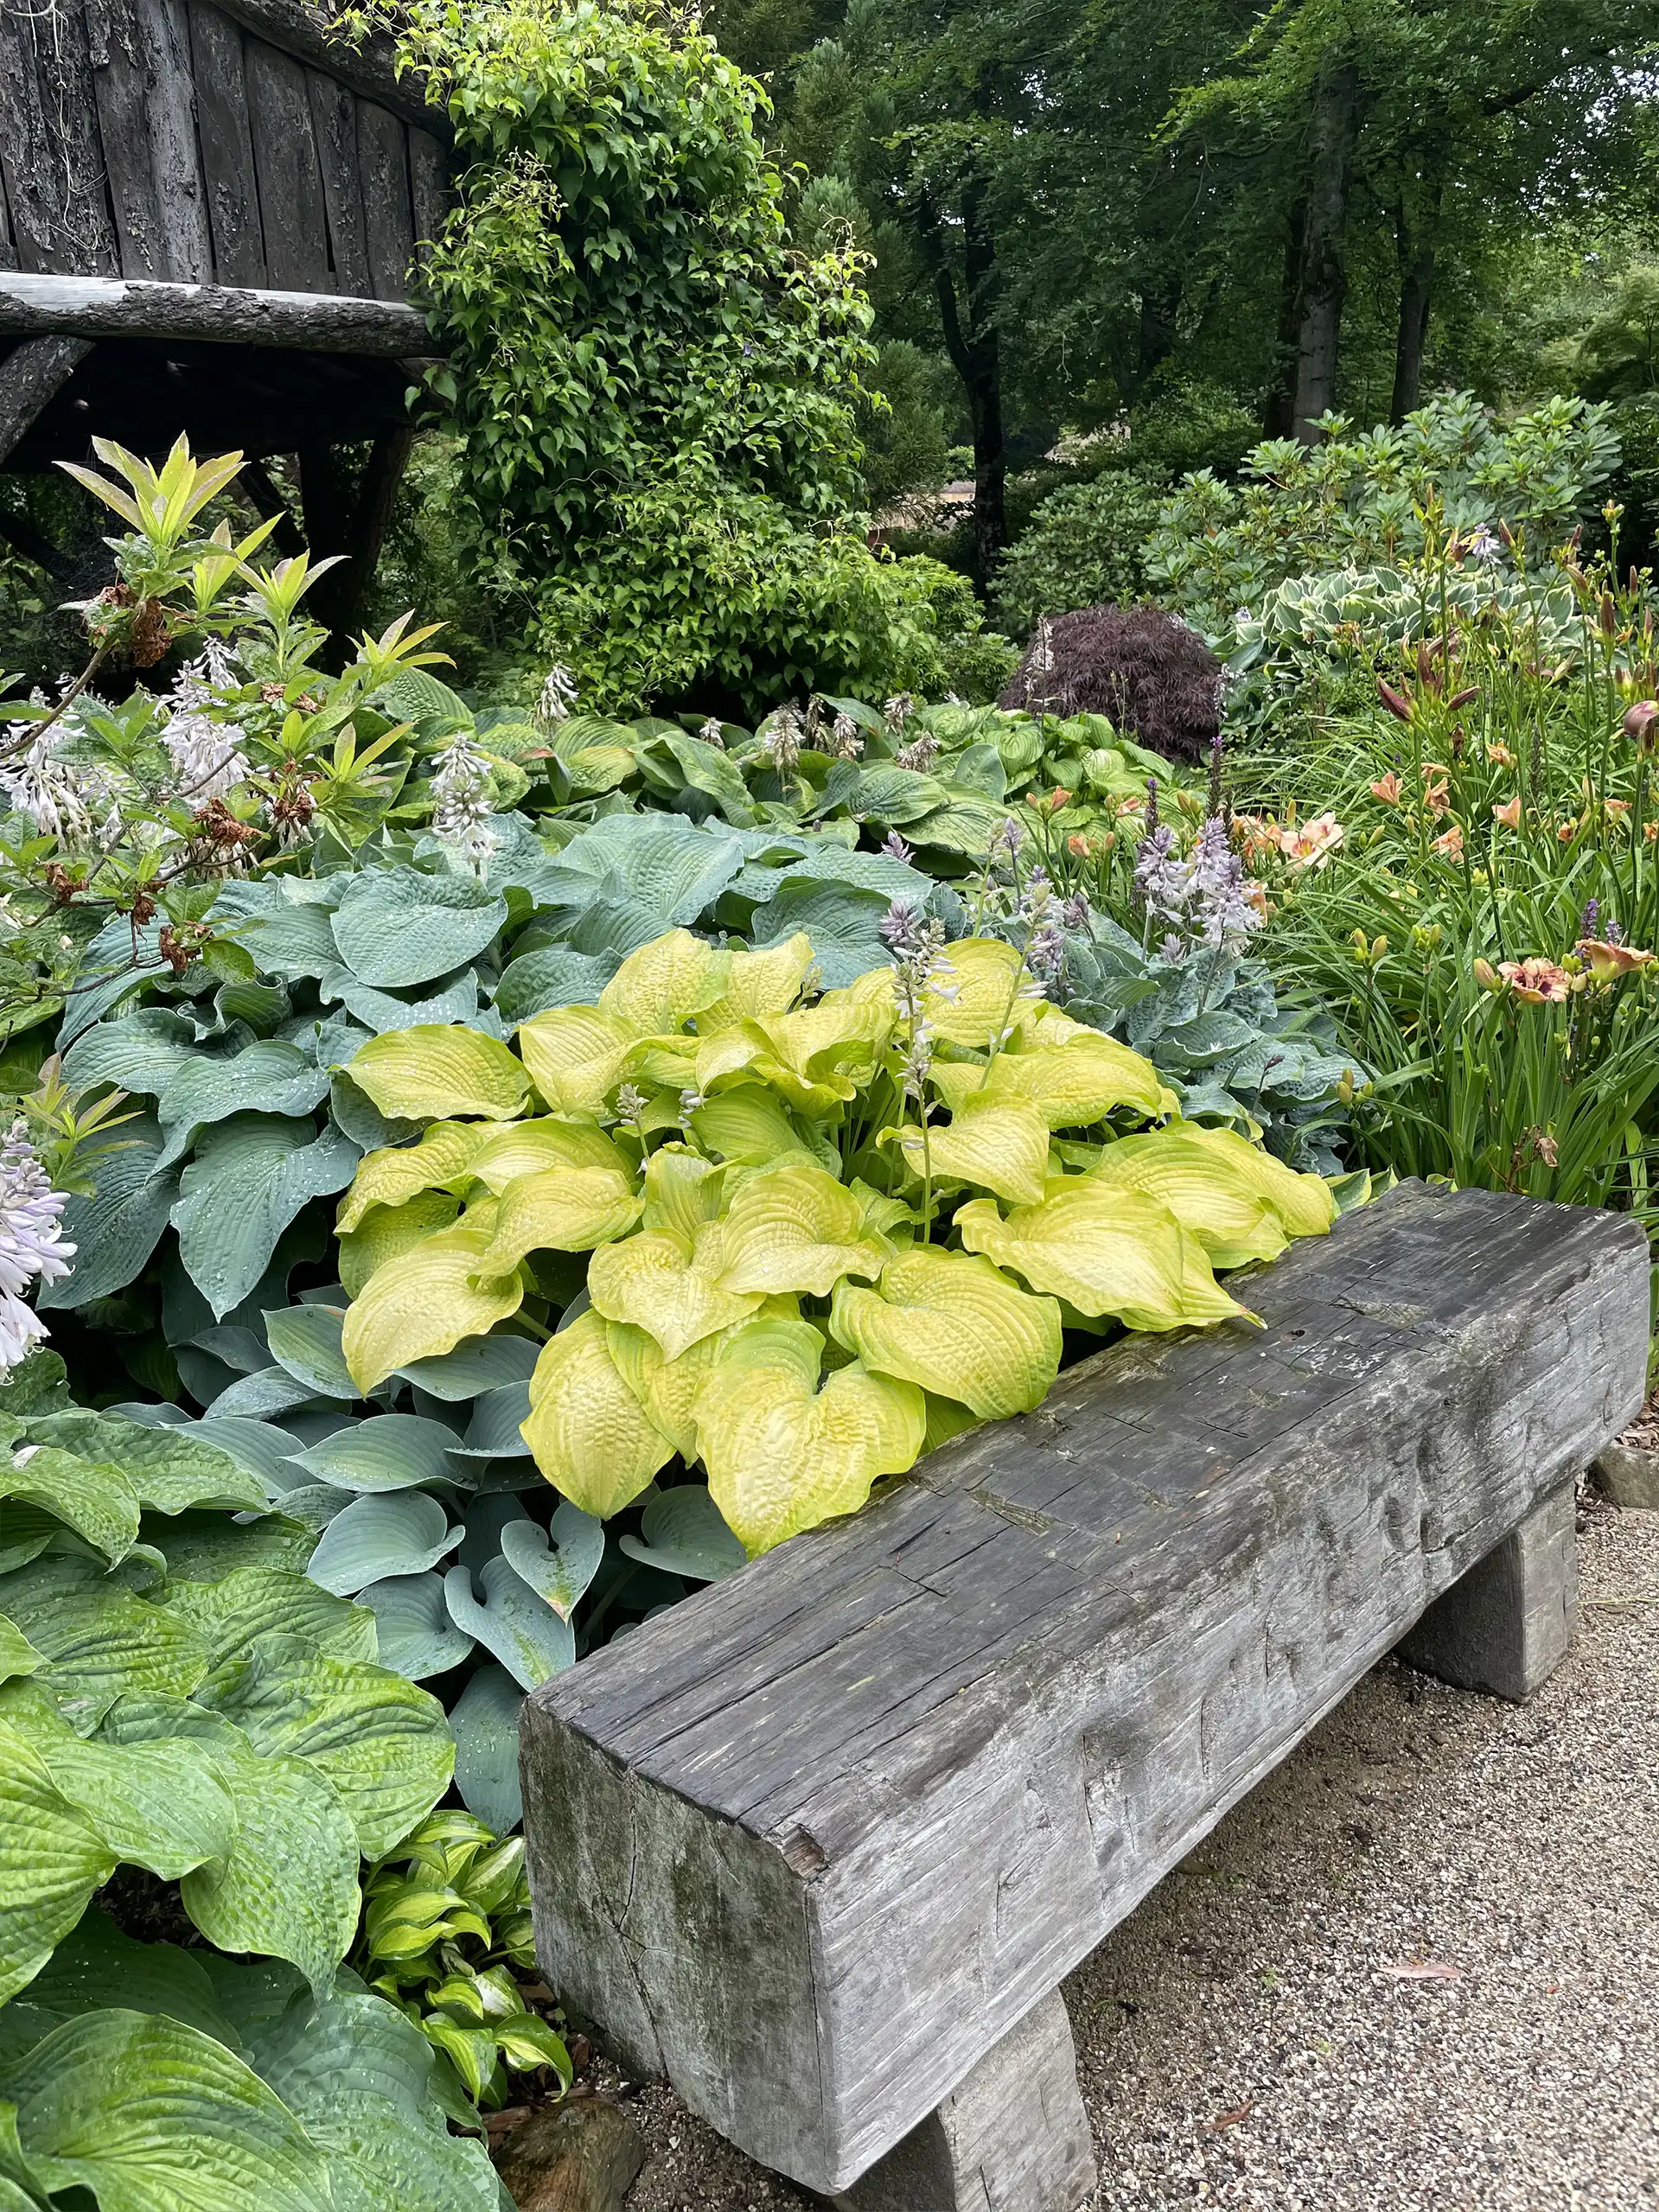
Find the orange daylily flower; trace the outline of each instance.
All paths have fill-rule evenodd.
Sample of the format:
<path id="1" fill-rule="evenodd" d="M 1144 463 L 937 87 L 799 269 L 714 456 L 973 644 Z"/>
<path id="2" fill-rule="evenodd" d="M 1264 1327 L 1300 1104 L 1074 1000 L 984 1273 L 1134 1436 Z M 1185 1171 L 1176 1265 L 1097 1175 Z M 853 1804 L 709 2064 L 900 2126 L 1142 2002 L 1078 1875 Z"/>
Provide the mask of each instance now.
<path id="1" fill-rule="evenodd" d="M 1464 832 L 1460 824 L 1454 820 L 1444 834 L 1432 841 L 1431 849 L 1445 857 L 1453 859 L 1462 857 L 1464 851 Z"/>
<path id="2" fill-rule="evenodd" d="M 1379 780 L 1373 781 L 1369 787 L 1373 796 L 1386 804 L 1393 805 L 1398 802 L 1402 787 L 1400 777 L 1391 770 Z"/>
<path id="3" fill-rule="evenodd" d="M 1323 870 L 1345 838 L 1345 827 L 1337 821 L 1333 812 L 1329 810 L 1303 825 L 1282 827 L 1279 832 L 1279 848 L 1292 867 L 1298 870 Z"/>
<path id="4" fill-rule="evenodd" d="M 1491 812 L 1494 822 L 1511 829 L 1518 830 L 1522 825 L 1522 801 L 1518 794 L 1503 806 L 1492 806 Z"/>
<path id="5" fill-rule="evenodd" d="M 1575 948 L 1598 981 L 1605 982 L 1649 965 L 1656 957 L 1652 951 L 1594 939 L 1579 940 Z"/>
<path id="6" fill-rule="evenodd" d="M 1450 810 L 1451 802 L 1447 783 L 1443 781 L 1428 786 L 1424 794 L 1425 801 L 1432 815 L 1437 819 Z"/>
<path id="7" fill-rule="evenodd" d="M 1560 964 L 1546 959 L 1535 959 L 1522 961 L 1501 963 L 1498 972 L 1509 985 L 1516 998 L 1531 1004 L 1564 1002 L 1571 994 L 1573 980 Z"/>
<path id="8" fill-rule="evenodd" d="M 1515 757 L 1513 752 L 1498 740 L 1488 741 L 1485 749 L 1487 761 L 1492 764 L 1505 767 L 1514 766 Z"/>

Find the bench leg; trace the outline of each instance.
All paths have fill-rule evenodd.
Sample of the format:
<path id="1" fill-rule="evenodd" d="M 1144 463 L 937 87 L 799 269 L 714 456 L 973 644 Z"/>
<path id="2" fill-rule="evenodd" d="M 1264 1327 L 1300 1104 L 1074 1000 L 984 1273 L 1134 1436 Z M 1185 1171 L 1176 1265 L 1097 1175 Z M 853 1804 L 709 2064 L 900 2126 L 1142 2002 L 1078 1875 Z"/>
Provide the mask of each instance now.
<path id="1" fill-rule="evenodd" d="M 850 2190 L 831 2200 L 839 2212 L 1075 2212 L 1094 2189 L 1097 2179 L 1091 2132 L 1077 2085 L 1075 2049 L 1062 1997 L 1056 1988 L 981 2061 L 950 2097 Z"/>
<path id="2" fill-rule="evenodd" d="M 1565 1656 L 1577 1622 L 1577 1585 L 1574 1484 L 1566 1483 L 1545 1499 L 1517 1528 L 1431 1606 L 1398 1649 L 1407 1663 L 1461 1688 L 1485 1692 L 1522 1703 L 1535 1692 Z"/>

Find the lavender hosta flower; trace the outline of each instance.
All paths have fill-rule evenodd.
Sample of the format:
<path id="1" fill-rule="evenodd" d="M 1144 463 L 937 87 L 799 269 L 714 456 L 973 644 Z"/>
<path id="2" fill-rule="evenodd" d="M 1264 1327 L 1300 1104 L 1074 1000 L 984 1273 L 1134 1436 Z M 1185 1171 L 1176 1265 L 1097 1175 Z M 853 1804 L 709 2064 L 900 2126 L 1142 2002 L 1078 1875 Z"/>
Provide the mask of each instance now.
<path id="1" fill-rule="evenodd" d="M 895 762 L 899 768 L 923 774 L 929 769 L 940 749 L 939 740 L 924 730 L 895 754 Z"/>
<path id="2" fill-rule="evenodd" d="M 1477 560 L 1488 564 L 1495 562 L 1499 558 L 1502 548 L 1499 538 L 1489 524 L 1483 523 L 1475 529 L 1465 541 L 1466 549 Z"/>
<path id="3" fill-rule="evenodd" d="M 1148 831 L 1138 847 L 1134 870 L 1135 888 L 1147 912 L 1158 919 L 1177 922 L 1183 919 L 1192 885 L 1191 871 L 1174 850 L 1174 832 L 1168 826 L 1160 824 Z"/>
<path id="4" fill-rule="evenodd" d="M 804 732 L 801 718 L 793 707 L 786 705 L 776 710 L 770 718 L 762 742 L 762 751 L 780 774 L 788 774 L 798 765 Z"/>
<path id="5" fill-rule="evenodd" d="M 1579 940 L 1594 940 L 1599 937 L 1599 920 L 1600 911 L 1598 900 L 1593 896 L 1586 901 L 1581 917 L 1578 934 Z"/>
<path id="6" fill-rule="evenodd" d="M 896 955 L 914 953 L 923 942 L 923 923 L 919 909 L 905 901 L 894 900 L 877 927 L 878 935 Z"/>
<path id="7" fill-rule="evenodd" d="M 1198 838 L 1189 870 L 1200 935 L 1208 945 L 1222 946 L 1240 941 L 1261 926 L 1262 915 L 1245 896 L 1242 860 L 1232 845 L 1224 817 L 1218 813 L 1207 818 Z"/>
<path id="8" fill-rule="evenodd" d="M 540 730 L 550 732 L 569 719 L 577 700 L 577 687 L 568 668 L 556 662 L 549 669 L 533 711 L 533 720 Z"/>
<path id="9" fill-rule="evenodd" d="M 882 845 L 880 851 L 889 857 L 908 864 L 914 859 L 914 850 L 904 842 L 897 829 L 891 829 Z"/>
<path id="10" fill-rule="evenodd" d="M 830 741 L 827 749 L 833 757 L 847 760 L 856 760 L 864 754 L 865 742 L 853 718 L 844 711 L 835 716 L 832 727 Z"/>
<path id="11" fill-rule="evenodd" d="M 993 860 L 1005 851 L 1011 860 L 1016 860 L 1025 841 L 1025 832 L 1022 824 L 1011 815 L 1005 818 L 992 835 L 989 845 L 989 857 Z"/>
<path id="12" fill-rule="evenodd" d="M 1092 921 L 1092 909 L 1086 892 L 1079 890 L 1070 895 L 1064 902 L 1062 908 L 1062 918 L 1065 927 L 1075 930 L 1088 930 Z"/>
<path id="13" fill-rule="evenodd" d="M 483 878 L 491 858 L 500 850 L 501 839 L 490 826 L 489 776 L 488 764 L 465 732 L 458 734 L 439 756 L 431 785 L 434 801 L 432 835 L 455 852 L 474 875 Z"/>
<path id="14" fill-rule="evenodd" d="M 700 727 L 698 735 L 702 742 L 718 749 L 724 749 L 724 741 L 723 726 L 718 717 L 709 716 Z"/>
<path id="15" fill-rule="evenodd" d="M 201 656 L 182 667 L 171 692 L 161 702 L 169 713 L 161 736 L 178 779 L 178 796 L 198 806 L 224 796 L 250 774 L 250 763 L 241 749 L 247 734 L 239 723 L 230 717 L 215 718 L 213 710 L 223 708 L 222 692 L 238 688 L 240 682 L 230 652 L 219 639 L 211 639 Z"/>
<path id="16" fill-rule="evenodd" d="M 915 701 L 911 694 L 907 692 L 893 695 L 884 701 L 883 710 L 884 718 L 890 731 L 896 736 L 901 733 L 915 706 Z"/>
<path id="17" fill-rule="evenodd" d="M 67 1278 L 76 1246 L 62 1239 L 61 1221 L 67 1195 L 53 1189 L 28 1133 L 27 1125 L 20 1119 L 14 1122 L 0 1151 L 0 1374 L 15 1367 L 48 1332 L 22 1296 L 32 1282 L 51 1283 Z"/>

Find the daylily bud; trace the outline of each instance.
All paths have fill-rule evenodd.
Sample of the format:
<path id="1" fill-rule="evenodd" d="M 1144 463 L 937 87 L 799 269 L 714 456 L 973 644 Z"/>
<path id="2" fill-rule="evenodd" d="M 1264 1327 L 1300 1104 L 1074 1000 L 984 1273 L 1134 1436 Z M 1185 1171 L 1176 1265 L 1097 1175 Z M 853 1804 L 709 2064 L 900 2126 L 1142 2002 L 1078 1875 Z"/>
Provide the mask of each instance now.
<path id="1" fill-rule="evenodd" d="M 1380 697 L 1389 712 L 1402 722 L 1409 723 L 1412 717 L 1412 709 L 1406 698 L 1380 677 L 1377 680 Z"/>
<path id="2" fill-rule="evenodd" d="M 1644 752 L 1651 752 L 1659 742 L 1659 700 L 1649 698 L 1634 703 L 1626 711 L 1622 721 L 1623 731 Z"/>
<path id="3" fill-rule="evenodd" d="M 1617 624 L 1617 612 L 1615 603 L 1611 593 L 1604 590 L 1601 597 L 1599 611 L 1599 625 L 1604 634 L 1610 637 L 1615 634 Z"/>
<path id="4" fill-rule="evenodd" d="M 1500 979 L 1491 965 L 1483 959 L 1477 959 L 1473 964 L 1473 972 L 1477 982 L 1483 989 L 1490 991 L 1498 991 L 1503 986 Z"/>
<path id="5" fill-rule="evenodd" d="M 1479 695 L 1477 687 L 1468 687 L 1458 692 L 1447 700 L 1448 710 L 1457 710 L 1476 700 Z"/>

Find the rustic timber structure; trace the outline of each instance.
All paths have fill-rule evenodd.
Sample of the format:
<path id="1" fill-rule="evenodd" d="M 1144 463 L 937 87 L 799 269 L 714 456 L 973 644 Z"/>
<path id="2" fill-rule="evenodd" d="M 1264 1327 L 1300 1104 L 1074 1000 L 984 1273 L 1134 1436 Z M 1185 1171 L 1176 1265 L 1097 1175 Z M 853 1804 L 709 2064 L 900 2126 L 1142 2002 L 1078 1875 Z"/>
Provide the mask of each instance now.
<path id="1" fill-rule="evenodd" d="M 0 467 L 23 472 L 85 457 L 97 434 L 153 456 L 183 431 L 199 452 L 239 449 L 252 456 L 243 485 L 258 507 L 281 515 L 278 544 L 293 551 L 302 539 L 261 457 L 297 455 L 304 536 L 315 551 L 347 553 L 349 564 L 324 581 L 321 620 L 345 616 L 373 564 L 412 436 L 406 394 L 431 350 L 424 316 L 409 300 L 411 271 L 443 220 L 450 187 L 448 118 L 396 71 L 383 36 L 352 48 L 328 36 L 325 17 L 300 0 L 0 0 Z M 371 442 L 367 468 L 347 471 L 338 449 Z M 18 548 L 51 569 L 54 549 L 34 542 Z"/>
<path id="2" fill-rule="evenodd" d="M 1563 1655 L 1574 1612 L 1573 1482 L 1642 1402 L 1648 1345 L 1648 1247 L 1637 1223 L 1606 1214 L 1409 1184 L 1290 1252 L 1247 1289 L 1265 1326 L 1127 1340 L 1064 1374 L 1037 1412 L 958 1438 L 861 1515 L 797 1539 L 545 1684 L 526 1701 L 520 1753 L 538 1949 L 547 1980 L 637 2076 L 667 2076 L 695 2110 L 755 2158 L 858 2212 L 1074 2212 L 1095 2178 L 1059 1981 L 1390 1648 L 1460 1686 L 1524 1698 Z"/>

